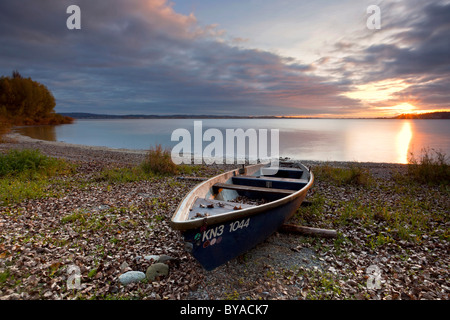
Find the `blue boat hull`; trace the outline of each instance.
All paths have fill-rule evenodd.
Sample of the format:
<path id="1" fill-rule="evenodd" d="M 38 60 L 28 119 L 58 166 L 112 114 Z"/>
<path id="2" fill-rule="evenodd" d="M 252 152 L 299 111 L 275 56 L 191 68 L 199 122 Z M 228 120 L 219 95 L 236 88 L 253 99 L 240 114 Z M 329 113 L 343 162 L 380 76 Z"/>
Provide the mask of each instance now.
<path id="1" fill-rule="evenodd" d="M 196 186 L 180 203 L 171 220 L 172 228 L 179 230 L 183 233 L 186 244 L 192 254 L 206 270 L 211 270 L 238 256 L 251 249 L 279 229 L 299 208 L 314 180 L 313 174 L 305 167 L 301 165 L 297 168 L 280 169 L 276 172 L 267 170 L 267 164 L 258 164 L 244 168 L 232 170 L 212 178 Z M 251 201 L 246 202 L 245 197 Z"/>
<path id="2" fill-rule="evenodd" d="M 262 242 L 272 234 L 293 215 L 300 206 L 305 197 L 306 193 L 288 202 L 264 212 L 219 224 L 209 225 L 205 225 L 199 228 L 185 231 L 184 236 L 185 241 L 192 244 L 192 254 L 206 270 L 212 270 L 232 259 L 246 252 Z"/>

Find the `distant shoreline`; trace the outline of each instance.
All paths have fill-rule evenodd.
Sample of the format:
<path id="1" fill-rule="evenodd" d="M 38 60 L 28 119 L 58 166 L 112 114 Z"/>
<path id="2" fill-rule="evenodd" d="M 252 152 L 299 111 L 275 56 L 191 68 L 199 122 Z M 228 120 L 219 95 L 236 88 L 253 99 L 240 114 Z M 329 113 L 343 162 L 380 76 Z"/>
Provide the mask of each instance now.
<path id="1" fill-rule="evenodd" d="M 75 144 L 59 141 L 52 141 L 32 138 L 25 135 L 15 132 L 13 133 L 9 133 L 5 135 L 5 140 L 15 143 L 22 144 L 26 144 L 31 143 L 56 147 L 65 147 L 76 148 L 82 150 L 100 151 L 117 152 L 133 154 L 141 154 L 143 155 L 147 153 L 147 150 L 135 149 L 114 148 L 102 146 L 92 146 L 80 144 Z"/>
<path id="2" fill-rule="evenodd" d="M 370 120 L 377 119 L 384 119 L 388 120 L 397 119 L 450 119 L 450 112 L 432 112 L 434 113 L 414 114 L 404 114 L 393 117 L 377 117 L 373 118 L 367 117 L 326 117 L 292 116 L 236 116 L 214 115 L 142 115 L 138 114 L 120 115 L 86 113 L 60 113 L 61 115 L 77 119 L 331 119 L 335 120 L 350 119 L 366 119 Z"/>

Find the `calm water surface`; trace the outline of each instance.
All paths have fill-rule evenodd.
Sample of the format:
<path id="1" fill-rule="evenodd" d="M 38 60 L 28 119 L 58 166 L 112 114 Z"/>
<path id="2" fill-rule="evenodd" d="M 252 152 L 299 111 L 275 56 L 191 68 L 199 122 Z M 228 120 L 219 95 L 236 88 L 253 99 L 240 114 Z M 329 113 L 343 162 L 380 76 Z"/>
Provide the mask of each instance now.
<path id="1" fill-rule="evenodd" d="M 209 128 L 216 128 L 225 133 L 225 129 L 279 129 L 280 156 L 304 160 L 344 161 L 406 163 L 411 152 L 419 156 L 423 148 L 433 148 L 450 156 L 450 120 L 391 120 L 369 119 L 218 119 L 202 119 L 203 132 Z M 104 146 L 113 148 L 146 149 L 158 144 L 171 148 L 179 142 L 171 142 L 171 134 L 175 129 L 182 128 L 189 130 L 194 140 L 194 119 L 121 119 L 119 120 L 77 120 L 74 124 L 57 126 L 45 126 L 21 128 L 20 132 L 33 138 L 94 146 Z M 210 142 L 203 142 L 204 149 Z"/>

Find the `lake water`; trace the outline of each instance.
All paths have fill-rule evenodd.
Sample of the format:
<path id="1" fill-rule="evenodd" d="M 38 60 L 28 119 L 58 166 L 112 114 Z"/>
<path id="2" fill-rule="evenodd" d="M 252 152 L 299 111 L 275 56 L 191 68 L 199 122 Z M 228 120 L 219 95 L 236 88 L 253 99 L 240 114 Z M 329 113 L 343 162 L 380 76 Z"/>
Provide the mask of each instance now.
<path id="1" fill-rule="evenodd" d="M 419 156 L 423 148 L 430 148 L 441 151 L 450 156 L 450 120 L 401 120 L 367 119 L 201 119 L 203 132 L 210 128 L 217 128 L 222 132 L 225 139 L 225 129 L 256 129 L 269 129 L 268 142 L 270 146 L 270 130 L 279 129 L 279 156 L 302 160 L 344 161 L 406 163 L 411 152 Z M 71 125 L 28 127 L 19 129 L 20 132 L 33 138 L 94 146 L 104 146 L 114 148 L 139 149 L 147 149 L 157 144 L 171 148 L 179 143 L 171 140 L 172 131 L 179 128 L 189 130 L 194 141 L 194 119 L 121 119 L 119 120 L 78 120 Z M 203 148 L 211 143 L 204 141 Z"/>

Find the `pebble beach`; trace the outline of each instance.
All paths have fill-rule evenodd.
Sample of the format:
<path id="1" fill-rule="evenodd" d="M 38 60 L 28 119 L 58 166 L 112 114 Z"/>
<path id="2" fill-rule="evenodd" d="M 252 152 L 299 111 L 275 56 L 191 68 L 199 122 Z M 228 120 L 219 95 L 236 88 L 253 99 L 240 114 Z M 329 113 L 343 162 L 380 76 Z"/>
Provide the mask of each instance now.
<path id="1" fill-rule="evenodd" d="M 354 165 L 364 168 L 374 182 L 370 187 L 336 185 L 328 180 L 317 178 L 306 199 L 320 210 L 320 216 L 312 214 L 312 208 L 296 217 L 290 223 L 301 223 L 312 227 L 334 229 L 339 233 L 336 239 L 303 236 L 295 234 L 276 233 L 247 253 L 212 271 L 205 271 L 185 250 L 180 232 L 170 229 L 169 221 L 179 202 L 198 182 L 173 176 L 125 183 L 113 183 L 98 178 L 105 170 L 139 165 L 147 155 L 144 151 L 111 149 L 37 140 L 11 133 L 0 146 L 0 152 L 16 149 L 38 149 L 45 155 L 63 159 L 75 165 L 75 172 L 67 176 L 56 177 L 46 196 L 0 205 L 0 300 L 138 299 L 143 300 L 257 300 L 345 300 L 448 300 L 450 296 L 449 214 L 450 208 L 448 187 L 430 186 L 416 187 L 420 192 L 409 193 L 398 186 L 395 177 L 406 173 L 406 165 L 394 164 L 329 162 L 328 166 L 344 168 Z M 411 212 L 428 216 L 420 234 L 410 228 L 408 237 L 390 225 L 395 221 L 394 213 L 403 210 L 399 206 L 409 206 Z M 204 166 L 193 174 L 199 177 L 210 177 L 235 167 L 231 165 Z M 302 161 L 313 170 L 325 164 L 318 161 Z M 79 278 L 75 288 L 67 288 L 73 274 Z M 369 223 L 361 212 L 373 217 Z"/>

